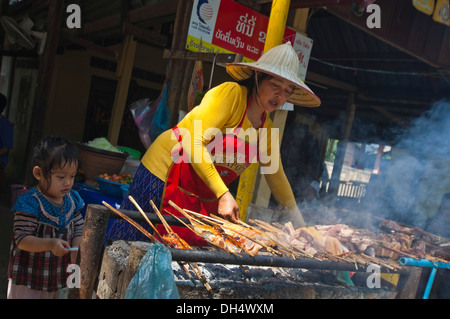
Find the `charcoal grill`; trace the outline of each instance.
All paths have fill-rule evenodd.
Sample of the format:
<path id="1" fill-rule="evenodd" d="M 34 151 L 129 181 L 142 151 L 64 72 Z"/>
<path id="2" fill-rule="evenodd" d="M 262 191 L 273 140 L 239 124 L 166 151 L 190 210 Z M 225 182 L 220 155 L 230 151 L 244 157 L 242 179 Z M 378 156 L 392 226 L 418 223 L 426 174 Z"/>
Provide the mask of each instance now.
<path id="1" fill-rule="evenodd" d="M 170 249 L 174 261 L 196 262 L 203 263 L 215 263 L 237 265 L 279 267 L 316 270 L 334 270 L 360 272 L 358 273 L 366 272 L 366 267 L 345 261 L 337 261 L 313 259 L 297 259 L 267 255 L 250 256 L 245 254 L 238 256 L 216 250 L 206 250 L 200 249 L 188 250 Z M 104 247 L 103 245 L 109 218 L 121 218 L 111 212 L 104 206 L 90 204 L 87 208 L 85 219 L 85 224 L 78 256 L 78 260 L 81 270 L 81 289 L 71 289 L 69 297 L 76 298 L 86 299 L 92 296 L 97 279 Z M 398 271 L 394 272 L 401 275 L 400 280 L 397 286 L 402 290 L 397 297 L 411 298 L 411 293 L 402 291 L 411 283 L 411 275 L 417 277 L 414 271 L 410 271 L 407 267 L 399 267 Z M 145 220 L 138 212 L 121 210 L 121 212 L 138 222 Z M 173 226 L 182 226 L 181 222 L 170 216 L 165 216 L 167 222 Z M 155 224 L 159 224 L 160 220 L 153 214 L 147 214 L 148 218 Z M 382 268 L 381 268 L 381 272 L 393 272 Z"/>

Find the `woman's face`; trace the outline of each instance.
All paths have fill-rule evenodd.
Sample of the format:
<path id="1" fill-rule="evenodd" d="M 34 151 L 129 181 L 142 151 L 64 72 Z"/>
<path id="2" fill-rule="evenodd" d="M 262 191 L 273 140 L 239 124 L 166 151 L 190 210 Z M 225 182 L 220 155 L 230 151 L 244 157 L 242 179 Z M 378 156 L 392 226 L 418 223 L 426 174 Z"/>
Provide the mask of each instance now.
<path id="1" fill-rule="evenodd" d="M 271 112 L 276 110 L 280 108 L 286 102 L 293 92 L 295 87 L 289 82 L 281 78 L 268 76 L 264 78 L 258 86 L 259 91 L 256 95 L 257 102 L 264 111 Z"/>

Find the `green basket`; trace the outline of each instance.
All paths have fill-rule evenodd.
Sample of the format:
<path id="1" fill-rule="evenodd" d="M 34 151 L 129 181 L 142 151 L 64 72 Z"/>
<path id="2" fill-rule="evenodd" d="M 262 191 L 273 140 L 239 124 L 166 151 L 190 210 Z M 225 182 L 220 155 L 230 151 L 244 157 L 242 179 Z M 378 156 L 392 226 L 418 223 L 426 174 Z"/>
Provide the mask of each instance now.
<path id="1" fill-rule="evenodd" d="M 139 160 L 141 157 L 141 152 L 135 149 L 134 149 L 127 147 L 121 146 L 117 146 L 117 150 L 118 149 L 129 154 L 130 154 L 129 159 L 135 159 Z"/>

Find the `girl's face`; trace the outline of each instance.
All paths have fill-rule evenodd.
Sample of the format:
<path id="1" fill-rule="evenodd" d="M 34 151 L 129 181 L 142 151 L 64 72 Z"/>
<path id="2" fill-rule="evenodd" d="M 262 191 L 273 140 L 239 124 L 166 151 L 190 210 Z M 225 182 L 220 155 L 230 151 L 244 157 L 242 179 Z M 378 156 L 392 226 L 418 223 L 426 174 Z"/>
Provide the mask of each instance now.
<path id="1" fill-rule="evenodd" d="M 269 113 L 276 110 L 285 104 L 285 103 L 291 95 L 294 90 L 294 86 L 289 82 L 281 78 L 275 77 L 268 77 L 263 79 L 259 85 L 259 93 L 257 93 L 257 100 L 260 107 Z"/>
<path id="2" fill-rule="evenodd" d="M 41 168 L 38 166 L 33 167 L 33 174 L 39 182 L 38 186 L 40 191 L 51 200 L 57 203 L 62 203 L 65 195 L 70 191 L 73 186 L 74 181 L 78 166 L 77 163 L 67 163 L 62 167 L 57 167 L 51 170 L 51 176 L 49 180 L 43 176 Z"/>

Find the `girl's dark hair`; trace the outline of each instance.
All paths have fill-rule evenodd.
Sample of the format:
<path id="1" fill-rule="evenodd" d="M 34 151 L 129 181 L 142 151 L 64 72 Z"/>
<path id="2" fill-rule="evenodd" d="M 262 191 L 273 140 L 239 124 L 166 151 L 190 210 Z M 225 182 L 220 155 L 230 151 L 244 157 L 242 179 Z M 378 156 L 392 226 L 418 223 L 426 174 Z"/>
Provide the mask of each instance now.
<path id="1" fill-rule="evenodd" d="M 78 160 L 79 150 L 73 143 L 66 139 L 59 137 L 45 137 L 39 141 L 35 147 L 32 162 L 33 167 L 38 166 L 40 167 L 44 178 L 47 180 L 51 179 L 52 170 L 57 167 L 62 168 L 66 165 L 78 164 Z"/>

